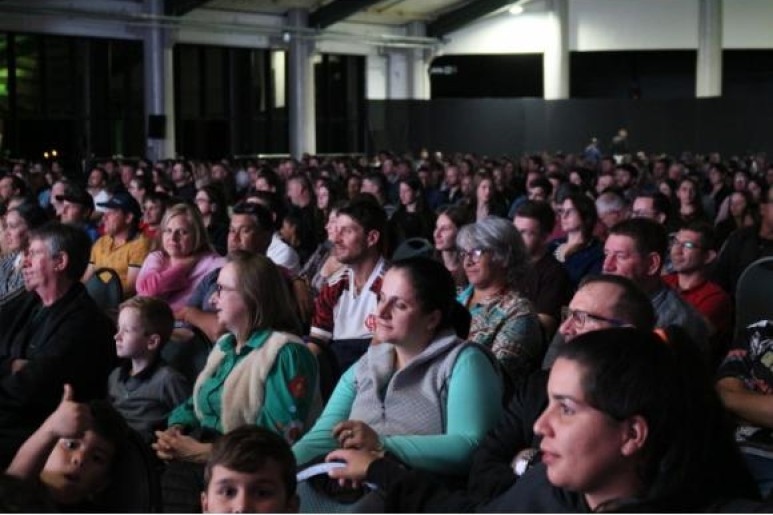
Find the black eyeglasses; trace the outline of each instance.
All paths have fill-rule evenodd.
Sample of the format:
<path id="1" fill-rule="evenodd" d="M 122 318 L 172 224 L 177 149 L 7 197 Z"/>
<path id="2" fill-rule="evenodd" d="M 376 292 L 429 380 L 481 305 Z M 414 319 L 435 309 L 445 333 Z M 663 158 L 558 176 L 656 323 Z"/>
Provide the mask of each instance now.
<path id="1" fill-rule="evenodd" d="M 605 317 L 587 312 L 582 310 L 574 310 L 566 306 L 563 307 L 561 312 L 562 318 L 562 324 L 571 319 L 572 323 L 578 328 L 584 327 L 589 320 L 607 323 L 615 327 L 630 325 L 626 322 L 618 319 Z"/>

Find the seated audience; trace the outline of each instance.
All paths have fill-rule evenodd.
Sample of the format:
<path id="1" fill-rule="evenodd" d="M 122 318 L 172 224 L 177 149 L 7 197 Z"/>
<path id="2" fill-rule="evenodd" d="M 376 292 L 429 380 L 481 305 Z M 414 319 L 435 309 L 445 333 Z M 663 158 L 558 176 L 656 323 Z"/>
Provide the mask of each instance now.
<path id="1" fill-rule="evenodd" d="M 467 278 L 470 284 L 458 297 L 458 301 L 468 309 L 472 317 L 469 340 L 490 348 L 512 379 L 519 379 L 538 367 L 545 351 L 539 320 L 531 303 L 514 287 L 523 275 L 530 272 L 529 257 L 520 234 L 505 218 L 490 217 L 481 221 L 462 227 L 457 236 L 457 244 Z"/>
<path id="2" fill-rule="evenodd" d="M 57 198 L 62 204 L 62 209 L 60 221 L 80 228 L 88 234 L 92 242 L 95 242 L 100 236 L 96 227 L 91 221 L 94 210 L 94 201 L 90 193 L 81 187 L 75 184 L 71 184 L 66 187 L 65 193 Z"/>
<path id="3" fill-rule="evenodd" d="M 228 219 L 228 206 L 224 198 L 222 188 L 218 185 L 209 185 L 199 188 L 196 194 L 195 203 L 200 213 L 207 232 L 209 241 L 217 253 L 224 256 L 226 252 L 228 229 L 229 224 Z"/>
<path id="4" fill-rule="evenodd" d="M 107 507 L 94 503 L 94 497 L 107 487 L 111 478 L 111 470 L 117 459 L 128 429 L 121 416 L 104 401 L 95 401 L 85 404 L 75 403 L 73 391 L 69 384 L 64 384 L 64 393 L 57 408 L 20 447 L 6 473 L 12 476 L 33 481 L 39 480 L 58 509 L 64 513 L 92 513 L 105 512 Z"/>
<path id="5" fill-rule="evenodd" d="M 24 292 L 24 282 L 23 271 L 24 253 L 27 248 L 29 240 L 29 232 L 43 224 L 48 220 L 46 212 L 36 204 L 28 202 L 9 210 L 5 216 L 5 227 L 3 235 L 5 242 L 4 249 L 6 253 L 0 259 L 0 308 Z"/>
<path id="6" fill-rule="evenodd" d="M 480 221 L 489 216 L 506 217 L 508 213 L 508 203 L 502 194 L 496 190 L 493 179 L 487 172 L 477 174 L 475 178 L 475 192 L 470 209 L 474 216 L 476 221 Z"/>
<path id="7" fill-rule="evenodd" d="M 308 285 L 314 299 L 318 296 L 324 284 L 333 279 L 339 271 L 343 270 L 343 264 L 336 259 L 334 252 L 334 245 L 337 229 L 337 219 L 339 210 L 345 204 L 336 204 L 330 208 L 327 223 L 325 227 L 327 234 L 327 240 L 320 244 L 300 271 L 299 275 Z"/>
<path id="8" fill-rule="evenodd" d="M 567 271 L 548 250 L 548 242 L 555 218 L 554 212 L 547 202 L 529 200 L 519 206 L 516 211 L 513 223 L 520 234 L 526 248 L 531 266 L 531 273 L 523 274 L 516 283 L 516 290 L 532 302 L 539 318 L 543 331 L 543 336 L 547 342 L 552 337 L 560 322 L 561 308 L 567 304 L 573 292 L 573 288 Z"/>
<path id="9" fill-rule="evenodd" d="M 162 221 L 160 238 L 161 248 L 148 254 L 137 277 L 137 293 L 144 296 L 156 296 L 167 302 L 175 310 L 183 307 L 201 279 L 214 269 L 223 265 L 224 259 L 213 251 L 200 215 L 197 209 L 187 204 L 177 204 L 167 210 Z"/>
<path id="10" fill-rule="evenodd" d="M 342 448 L 394 454 L 406 466 L 456 478 L 465 476 L 475 447 L 484 434 L 496 421 L 501 411 L 502 377 L 492 357 L 479 346 L 464 343 L 453 330 L 457 309 L 453 279 L 442 264 L 427 258 L 410 258 L 393 264 L 386 274 L 375 313 L 376 323 L 375 336 L 380 343 L 369 348 L 366 354 L 344 373 L 317 423 L 292 449 L 300 466 L 321 458 L 334 449 Z M 302 506 L 305 493 L 301 492 Z"/>
<path id="11" fill-rule="evenodd" d="M 601 241 L 605 240 L 609 229 L 617 223 L 629 217 L 629 207 L 623 195 L 612 189 L 600 193 L 595 202 L 599 222 L 594 233 Z"/>
<path id="12" fill-rule="evenodd" d="M 389 220 L 389 242 L 392 249 L 396 249 L 405 239 L 416 238 L 431 239 L 435 222 L 435 216 L 429 208 L 425 197 L 422 183 L 414 173 L 399 180 L 399 191 L 400 205 Z"/>
<path id="13" fill-rule="evenodd" d="M 299 511 L 299 502 L 296 493 L 296 464 L 294 455 L 286 441 L 274 433 L 264 428 L 246 425 L 231 431 L 216 441 L 204 471 L 204 489 L 201 495 L 202 513 L 293 513 Z"/>
<path id="14" fill-rule="evenodd" d="M 717 389 L 726 408 L 737 420 L 736 438 L 748 466 L 763 497 L 768 497 L 773 489 L 773 417 L 770 410 L 773 404 L 773 324 L 770 320 L 764 320 L 751 324 L 745 328 L 739 340 L 720 366 L 717 375 Z"/>
<path id="15" fill-rule="evenodd" d="M 573 286 L 576 287 L 585 275 L 600 273 L 603 262 L 603 244 L 592 235 L 598 219 L 594 202 L 588 197 L 581 193 L 570 193 L 561 201 L 561 205 L 557 212 L 560 217 L 561 230 L 567 235 L 551 242 L 548 249 L 566 269 L 569 275 Z"/>
<path id="16" fill-rule="evenodd" d="M 418 472 L 405 470 L 389 458 L 350 449 L 329 453 L 328 460 L 344 460 L 348 466 L 330 471 L 330 477 L 370 481 L 384 491 L 386 512 L 585 512 L 608 511 L 658 512 L 707 511 L 719 500 L 754 496 L 746 469 L 732 440 L 732 432 L 692 343 L 680 341 L 678 330 L 670 335 L 667 342 L 653 332 L 630 328 L 612 328 L 583 334 L 561 350 L 547 383 L 548 406 L 534 424 L 534 431 L 541 436 L 540 463 L 530 466 L 512 486 L 489 502 L 480 503 L 462 494 L 452 493 Z"/>
<path id="17" fill-rule="evenodd" d="M 69 382 L 82 401 L 105 398 L 108 375 L 114 366 L 115 355 L 112 343 L 113 325 L 91 298 L 79 280 L 87 266 L 90 243 L 88 236 L 80 229 L 54 222 L 49 222 L 31 232 L 23 264 L 23 271 L 26 291 L 0 309 L 0 464 L 7 464 L 22 442 L 34 432 L 55 409 L 60 399 L 63 385 Z"/>
<path id="18" fill-rule="evenodd" d="M 322 213 L 317 206 L 314 190 L 307 176 L 302 174 L 294 174 L 287 179 L 288 212 L 293 214 L 299 220 L 298 243 L 297 251 L 301 263 L 305 262 L 323 239 L 323 224 Z M 277 217 L 278 221 L 285 217 Z"/>
<path id="19" fill-rule="evenodd" d="M 243 251 L 253 254 L 264 255 L 271 239 L 273 222 L 269 211 L 261 205 L 247 202 L 243 202 L 236 205 L 231 218 L 227 242 L 229 255 L 239 251 Z M 198 328 L 212 341 L 216 341 L 226 330 L 218 320 L 217 313 L 212 301 L 217 288 L 217 281 L 221 268 L 219 267 L 212 271 L 202 279 L 184 307 L 174 312 L 175 319 Z M 175 334 L 181 339 L 190 338 L 192 335 L 179 330 Z"/>
<path id="20" fill-rule="evenodd" d="M 98 268 L 109 268 L 114 270 L 118 275 L 121 281 L 124 297 L 128 298 L 136 294 L 136 282 L 141 268 L 150 251 L 151 241 L 140 232 L 139 227 L 141 216 L 140 207 L 131 195 L 126 192 L 116 192 L 110 200 L 101 204 L 105 210 L 102 218 L 104 226 L 105 234 L 95 242 L 91 252 L 88 268 L 83 278 L 84 283 L 88 280 Z"/>
<path id="21" fill-rule="evenodd" d="M 733 331 L 733 303 L 731 297 L 715 283 L 708 279 L 709 269 L 717 256 L 713 227 L 705 222 L 698 221 L 689 223 L 681 228 L 671 239 L 670 254 L 674 273 L 663 276 L 664 282 L 675 290 L 700 313 L 707 319 L 713 328 L 714 352 L 712 364 L 717 364 L 726 354 Z"/>
<path id="22" fill-rule="evenodd" d="M 167 431 L 156 433 L 158 439 L 153 445 L 159 458 L 168 462 L 162 481 L 165 510 L 188 512 L 198 503 L 200 493 L 203 489 L 202 476 L 205 463 L 210 454 L 212 442 L 217 436 L 247 424 L 262 426 L 282 436 L 292 444 L 308 429 L 317 395 L 317 362 L 297 335 L 300 327 L 292 305 L 287 287 L 277 267 L 267 257 L 240 252 L 233 253 L 219 275 L 214 300 L 218 318 L 228 331 L 214 346 L 194 386 L 193 395 L 173 411 L 169 418 Z"/>
<path id="23" fill-rule="evenodd" d="M 733 192 L 729 197 L 729 216 L 716 224 L 717 240 L 720 244 L 725 242 L 731 233 L 740 228 L 745 227 L 752 227 L 759 224 L 760 213 L 758 204 L 753 201 L 750 193 L 743 191 L 741 192 Z"/>
<path id="24" fill-rule="evenodd" d="M 758 259 L 773 255 L 773 189 L 768 185 L 766 189 L 762 194 L 760 202 L 760 223 L 752 227 L 740 228 L 731 234 L 720 252 L 713 270 L 712 278 L 726 291 L 735 294 L 736 286 L 742 272 L 752 263 Z"/>
<path id="25" fill-rule="evenodd" d="M 142 221 L 140 225 L 140 229 L 142 233 L 149 241 L 153 242 L 157 240 L 157 235 L 166 210 L 170 205 L 170 198 L 165 194 L 150 191 L 146 196 L 142 205 L 143 210 Z"/>
<path id="26" fill-rule="evenodd" d="M 462 262 L 460 258 L 456 243 L 456 239 L 459 229 L 472 221 L 469 209 L 463 206 L 450 205 L 440 209 L 436 221 L 435 230 L 433 234 L 435 250 L 439 253 L 441 260 L 454 279 L 458 293 L 467 287 L 468 283 Z"/>
<path id="27" fill-rule="evenodd" d="M 688 176 L 681 179 L 677 190 L 678 208 L 677 213 L 680 225 L 694 221 L 700 221 L 709 222 L 709 219 L 705 213 L 698 183 L 694 178 Z"/>
<path id="28" fill-rule="evenodd" d="M 138 296 L 125 301 L 120 307 L 115 338 L 117 357 L 125 359 L 124 363 L 110 374 L 108 381 L 108 397 L 112 405 L 126 420 L 130 427 L 136 431 L 149 443 L 153 442 L 155 430 L 166 429 L 166 420 L 172 410 L 190 396 L 190 385 L 181 373 L 164 364 L 160 356 L 160 351 L 171 335 L 174 323 L 172 312 L 167 303 L 155 298 Z"/>
<path id="29" fill-rule="evenodd" d="M 490 431 L 475 452 L 467 486 L 467 495 L 483 502 L 491 499 L 511 486 L 538 447 L 540 437 L 534 433 L 534 423 L 548 404 L 547 388 L 548 370 L 538 370 L 533 372 L 515 388 L 514 395 L 495 428 Z M 649 298 L 629 280 L 621 276 L 600 275 L 586 277 L 566 308 L 564 319 L 559 329 L 564 340 L 568 343 L 581 334 L 610 327 L 629 326 L 650 330 L 654 327 L 655 315 Z"/>
<path id="30" fill-rule="evenodd" d="M 371 197 L 363 195 L 350 202 L 339 210 L 334 254 L 337 260 L 345 265 L 343 271 L 336 275 L 336 280 L 325 284 L 316 300 L 311 324 L 309 348 L 318 354 L 325 350 L 327 356 L 334 359 L 331 379 L 323 378 L 322 387 L 323 396 L 327 397 L 340 374 L 344 372 L 364 354 L 370 345 L 374 329 L 369 316 L 375 311 L 384 273 L 387 265 L 383 256 L 387 221 L 384 211 Z"/>
<path id="31" fill-rule="evenodd" d="M 673 325 L 682 327 L 696 344 L 702 348 L 707 363 L 711 363 L 714 355 L 709 339 L 713 331 L 699 312 L 663 281 L 661 272 L 668 245 L 668 238 L 663 226 L 649 219 L 643 218 L 635 218 L 618 223 L 612 228 L 604 246 L 604 273 L 619 275 L 632 279 L 651 299 L 657 316 L 657 326 L 663 328 Z"/>
<path id="32" fill-rule="evenodd" d="M 293 277 L 300 272 L 300 259 L 297 251 L 288 244 L 283 241 L 278 230 L 274 231 L 268 248 L 265 253 L 274 263 L 288 270 Z M 251 203 L 262 205 L 270 211 L 272 216 L 272 223 L 274 230 L 284 217 L 284 209 L 279 205 L 279 201 L 276 195 L 271 193 L 258 191 L 248 195 L 245 201 Z"/>

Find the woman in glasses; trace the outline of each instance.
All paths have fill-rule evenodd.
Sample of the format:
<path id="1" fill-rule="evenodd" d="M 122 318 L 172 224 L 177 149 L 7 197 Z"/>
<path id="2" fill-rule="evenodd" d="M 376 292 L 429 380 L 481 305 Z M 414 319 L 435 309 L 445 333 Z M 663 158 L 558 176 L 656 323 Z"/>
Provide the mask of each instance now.
<path id="1" fill-rule="evenodd" d="M 578 285 L 581 279 L 587 275 L 600 273 L 603 263 L 603 244 L 592 235 L 598 219 L 595 202 L 582 193 L 569 193 L 560 203 L 557 213 L 565 236 L 554 240 L 549 245 L 549 250 L 566 268 L 574 287 Z"/>
<path id="2" fill-rule="evenodd" d="M 281 435 L 290 443 L 294 443 L 310 425 L 309 416 L 316 398 L 317 372 L 316 360 L 297 335 L 301 330 L 286 282 L 275 264 L 264 256 L 235 250 L 220 272 L 212 301 L 216 309 L 218 320 L 228 332 L 217 341 L 196 381 L 191 398 L 176 408 L 169 417 L 169 430 L 156 432 L 157 440 L 153 445 L 159 458 L 168 462 L 162 482 L 166 512 L 189 512 L 198 501 L 205 462 L 211 450 L 211 442 L 219 435 L 248 424 L 265 427 Z"/>
<path id="3" fill-rule="evenodd" d="M 528 273 L 529 263 L 527 252 L 520 234 L 510 222 L 503 218 L 489 217 L 478 222 L 462 227 L 457 235 L 457 246 L 469 285 L 456 299 L 468 309 L 472 317 L 469 339 L 491 349 L 513 379 L 521 378 L 538 367 L 545 350 L 539 320 L 530 302 L 515 289 L 515 283 L 523 274 Z"/>

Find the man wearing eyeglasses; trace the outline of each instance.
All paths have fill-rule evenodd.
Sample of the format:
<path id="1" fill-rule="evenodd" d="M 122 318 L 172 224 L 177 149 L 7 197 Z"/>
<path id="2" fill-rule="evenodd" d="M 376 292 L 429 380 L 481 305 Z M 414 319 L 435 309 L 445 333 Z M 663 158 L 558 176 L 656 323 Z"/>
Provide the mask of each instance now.
<path id="1" fill-rule="evenodd" d="M 465 495 L 475 503 L 488 501 L 508 489 L 535 459 L 534 450 L 538 449 L 539 438 L 533 431 L 534 423 L 548 403 L 547 386 L 549 370 L 537 370 L 524 379 L 517 387 L 511 400 L 496 427 L 487 434 L 474 454 Z M 564 320 L 559 329 L 564 341 L 569 343 L 578 335 L 611 327 L 630 326 L 651 330 L 655 323 L 655 314 L 649 298 L 631 281 L 624 277 L 609 275 L 585 277 L 564 312 Z"/>
<path id="2" fill-rule="evenodd" d="M 715 353 L 709 340 L 712 331 L 703 316 L 677 293 L 663 282 L 661 274 L 668 247 L 668 236 L 663 226 L 652 220 L 644 218 L 634 218 L 619 223 L 612 227 L 605 243 L 603 272 L 627 277 L 639 286 L 650 298 L 656 313 L 658 327 L 681 326 L 694 342 L 701 348 L 708 363 L 712 363 Z"/>
<path id="3" fill-rule="evenodd" d="M 725 353 L 727 344 L 732 336 L 733 306 L 730 296 L 716 283 L 708 279 L 709 269 L 716 257 L 714 228 L 709 224 L 697 221 L 684 226 L 671 238 L 670 254 L 675 273 L 663 276 L 664 282 L 677 291 L 683 298 L 700 312 L 715 328 L 715 341 L 723 346 L 714 357 L 718 358 Z"/>

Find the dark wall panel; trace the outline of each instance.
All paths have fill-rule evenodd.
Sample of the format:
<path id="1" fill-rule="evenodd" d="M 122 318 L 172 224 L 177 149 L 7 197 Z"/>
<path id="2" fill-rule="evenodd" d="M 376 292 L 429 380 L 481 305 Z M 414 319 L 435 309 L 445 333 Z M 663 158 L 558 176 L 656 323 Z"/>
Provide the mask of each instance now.
<path id="1" fill-rule="evenodd" d="M 608 100 L 587 99 L 554 101 L 527 99 L 444 99 L 425 101 L 368 101 L 370 151 L 389 149 L 397 151 L 416 151 L 425 146 L 431 150 L 473 152 L 492 155 L 542 151 L 580 152 L 592 137 L 597 137 L 605 149 L 620 127 L 628 130 L 631 150 L 636 151 L 678 153 L 686 150 L 700 152 L 718 151 L 728 155 L 760 151 L 773 152 L 773 142 L 769 129 L 773 120 L 773 102 L 767 98 L 724 99 Z"/>

